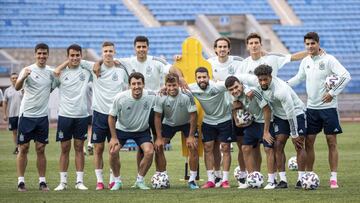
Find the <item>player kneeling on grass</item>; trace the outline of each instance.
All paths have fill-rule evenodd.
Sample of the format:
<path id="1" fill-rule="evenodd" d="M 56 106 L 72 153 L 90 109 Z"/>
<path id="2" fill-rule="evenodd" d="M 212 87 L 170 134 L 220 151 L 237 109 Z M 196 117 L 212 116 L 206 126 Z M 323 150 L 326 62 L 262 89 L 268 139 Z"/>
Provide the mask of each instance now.
<path id="1" fill-rule="evenodd" d="M 156 96 L 154 92 L 144 90 L 144 77 L 141 73 L 135 72 L 129 76 L 129 82 L 130 90 L 119 93 L 116 95 L 109 113 L 108 121 L 111 135 L 111 139 L 109 143 L 110 156 L 109 158 L 112 171 L 115 178 L 115 184 L 111 190 L 117 190 L 122 187 L 122 183 L 120 179 L 120 170 L 119 151 L 128 139 L 133 139 L 139 147 L 143 150 L 144 154 L 140 162 L 137 178 L 133 187 L 145 190 L 150 188 L 145 185 L 144 178 L 152 163 L 154 150 L 148 122 L 151 109 L 154 105 Z"/>
<path id="2" fill-rule="evenodd" d="M 198 154 L 196 130 L 197 122 L 197 109 L 192 93 L 180 91 L 179 84 L 179 78 L 177 74 L 170 73 L 166 75 L 165 80 L 166 91 L 167 95 L 156 97 L 156 104 L 154 109 L 155 113 L 155 124 L 157 136 L 154 146 L 155 148 L 155 155 L 158 161 L 158 165 L 160 172 L 166 171 L 166 161 L 163 147 L 166 142 L 168 144 L 177 131 L 182 131 L 186 138 L 186 144 L 189 150 L 190 158 L 190 177 L 188 183 L 190 189 L 197 189 L 200 187 L 194 182 L 197 174 L 198 160 Z M 162 113 L 164 117 L 163 121 L 161 121 Z"/>
<path id="3" fill-rule="evenodd" d="M 269 134 L 263 136 L 263 132 L 273 132 L 271 125 L 265 126 L 264 123 L 264 117 L 271 118 L 271 111 L 269 106 L 257 89 L 252 89 L 254 95 L 254 99 L 249 99 L 244 92 L 244 87 L 237 77 L 233 76 L 229 76 L 225 81 L 225 85 L 227 89 L 233 97 L 233 112 L 232 112 L 235 123 L 238 127 L 244 127 L 244 134 L 242 146 L 246 168 L 250 174 L 256 170 L 255 147 L 263 142 L 267 157 L 268 177 L 268 184 L 265 189 L 275 189 L 274 153 L 272 143 L 274 142 L 274 138 Z M 249 187 L 248 184 L 239 183 L 239 189 L 244 189 Z M 268 130 L 264 131 L 264 128 Z"/>

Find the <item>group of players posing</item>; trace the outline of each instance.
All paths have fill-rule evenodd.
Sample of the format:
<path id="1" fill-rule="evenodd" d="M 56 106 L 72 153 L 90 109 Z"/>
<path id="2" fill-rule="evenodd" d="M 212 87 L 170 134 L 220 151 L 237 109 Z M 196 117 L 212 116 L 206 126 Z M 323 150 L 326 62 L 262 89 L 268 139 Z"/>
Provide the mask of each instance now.
<path id="1" fill-rule="evenodd" d="M 18 140 L 19 152 L 17 157 L 18 191 L 26 191 L 24 176 L 30 140 L 34 140 L 37 156 L 40 190 L 49 191 L 45 178 L 46 165 L 45 147 L 48 142 L 48 119 L 47 114 L 49 94 L 54 88 L 59 87 L 59 114 L 56 140 L 61 142 L 60 169 L 60 184 L 54 189 L 58 191 L 67 189 L 67 173 L 72 137 L 74 141 L 76 174 L 76 189 L 87 190 L 83 180 L 84 158 L 83 146 L 87 131 L 88 118 L 86 93 L 87 83 L 93 81 L 93 125 L 91 141 L 94 145 L 94 162 L 97 181 L 96 190 L 104 190 L 103 169 L 103 157 L 105 139 L 109 142 L 110 173 L 109 189 L 118 191 L 121 187 L 119 151 L 128 139 L 133 139 L 140 148 L 137 158 L 138 173 L 134 187 L 142 189 L 151 189 L 144 183 L 144 177 L 152 163 L 155 152 L 156 173 L 166 173 L 166 163 L 163 146 L 180 130 L 184 135 L 189 152 L 190 177 L 188 183 L 189 188 L 194 189 L 200 188 L 195 181 L 198 164 L 197 137 L 197 111 L 194 98 L 198 100 L 204 112 L 204 117 L 201 127 L 205 163 L 208 180 L 201 188 L 213 188 L 217 186 L 229 188 L 229 173 L 231 162 L 230 143 L 236 140 L 239 147 L 238 160 L 241 172 L 238 188 L 246 188 L 246 174 L 261 169 L 260 143 L 264 144 L 266 155 L 268 175 L 268 183 L 264 189 L 287 188 L 284 147 L 290 135 L 297 153 L 299 177 L 295 187 L 300 187 L 300 177 L 307 171 L 312 171 L 315 157 L 314 146 L 316 135 L 324 128 L 329 149 L 329 160 L 331 172 L 330 187 L 337 188 L 337 169 L 338 157 L 336 135 L 342 132 L 337 111 L 337 96 L 350 80 L 350 75 L 342 65 L 332 56 L 320 49 L 319 36 L 313 32 L 304 35 L 304 43 L 307 50 L 291 55 L 272 54 L 262 52 L 261 37 L 253 32 L 245 39 L 250 56 L 245 59 L 230 55 L 230 41 L 226 38 L 219 38 L 214 43 L 216 57 L 208 59 L 212 67 L 213 78 L 209 78 L 209 71 L 201 66 L 194 71 L 196 83 L 187 85 L 180 70 L 160 58 L 147 55 L 149 44 L 147 37 L 137 36 L 134 41 L 135 57 L 114 59 L 115 47 L 112 42 L 104 42 L 102 46 L 102 60 L 96 63 L 81 60 L 82 54 L 81 46 L 74 44 L 69 46 L 67 50 L 68 59 L 54 70 L 45 65 L 50 51 L 46 44 L 38 44 L 35 48 L 35 57 L 36 63 L 22 70 L 15 84 L 15 90 L 25 89 L 20 109 Z M 302 59 L 298 74 L 286 82 L 276 77 L 278 70 L 289 61 Z M 308 96 L 307 109 L 290 86 L 297 84 L 306 79 L 306 88 Z M 254 115 L 254 122 L 249 126 L 242 128 L 236 115 L 237 109 L 243 109 Z M 325 90 L 324 79 L 331 74 L 337 74 L 341 81 L 330 91 Z M 279 183 L 275 181 L 277 171 L 280 177 Z M 165 86 L 159 94 L 163 83 L 162 78 L 165 78 Z M 176 56 L 177 60 L 181 60 L 181 56 Z M 222 158 L 222 173 L 220 168 Z"/>

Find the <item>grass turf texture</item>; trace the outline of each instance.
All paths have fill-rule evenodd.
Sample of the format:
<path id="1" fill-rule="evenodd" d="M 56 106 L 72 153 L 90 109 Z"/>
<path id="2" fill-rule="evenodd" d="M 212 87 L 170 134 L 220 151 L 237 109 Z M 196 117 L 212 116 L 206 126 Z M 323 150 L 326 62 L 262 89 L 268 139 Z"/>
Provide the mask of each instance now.
<path id="1" fill-rule="evenodd" d="M 234 142 L 234 152 L 232 152 L 232 165 L 230 173 L 230 182 L 232 189 L 201 189 L 191 192 L 187 187 L 186 182 L 180 180 L 184 175 L 184 159 L 181 155 L 180 139 L 178 135 L 172 141 L 172 151 L 167 151 L 166 155 L 168 162 L 167 168 L 171 183 L 171 188 L 166 190 L 155 190 L 143 191 L 131 188 L 136 178 L 135 152 L 121 152 L 121 177 L 125 187 L 119 191 L 95 191 L 96 179 L 93 164 L 93 156 L 86 156 L 84 181 L 89 190 L 85 191 L 75 190 L 74 186 L 76 178 L 74 164 L 74 152 L 72 148 L 70 164 L 68 172 L 68 190 L 59 192 L 52 191 L 59 183 L 58 163 L 60 150 L 60 144 L 55 142 L 55 132 L 53 128 L 50 132 L 50 144 L 46 147 L 47 161 L 47 181 L 51 191 L 47 193 L 38 191 L 38 177 L 36 167 L 36 155 L 34 149 L 34 143 L 31 143 L 25 179 L 28 191 L 24 193 L 17 192 L 17 181 L 15 157 L 12 153 L 13 147 L 10 131 L 0 130 L 0 202 L 263 202 L 267 201 L 280 202 L 360 202 L 359 183 L 360 153 L 358 149 L 360 142 L 358 135 L 360 128 L 359 123 L 343 123 L 344 134 L 340 135 L 338 139 L 339 159 L 338 181 L 341 188 L 332 191 L 328 186 L 329 172 L 327 147 L 324 135 L 319 133 L 316 143 L 316 152 L 315 171 L 321 179 L 320 188 L 314 191 L 294 190 L 297 176 L 297 171 L 287 171 L 289 189 L 268 191 L 261 189 L 238 190 L 236 182 L 232 175 L 234 169 L 237 165 L 237 147 Z M 107 153 L 104 153 L 104 181 L 108 182 L 109 166 Z M 295 155 L 295 151 L 289 139 L 286 149 L 287 159 Z M 203 158 L 200 158 L 200 177 L 206 181 L 206 173 Z M 145 179 L 146 183 L 150 186 L 150 179 L 154 172 L 154 163 Z M 263 158 L 262 167 L 262 173 L 267 181 L 265 156 L 262 151 Z M 198 183 L 202 185 L 204 181 Z"/>

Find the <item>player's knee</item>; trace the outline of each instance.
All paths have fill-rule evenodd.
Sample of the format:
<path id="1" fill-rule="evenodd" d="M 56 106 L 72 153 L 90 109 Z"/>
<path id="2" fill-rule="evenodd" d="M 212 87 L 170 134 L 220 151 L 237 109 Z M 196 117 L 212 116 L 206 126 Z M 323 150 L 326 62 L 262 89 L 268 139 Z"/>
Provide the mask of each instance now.
<path id="1" fill-rule="evenodd" d="M 230 153 L 230 144 L 228 143 L 222 143 L 221 146 L 221 151 L 223 154 L 226 153 Z"/>
<path id="2" fill-rule="evenodd" d="M 27 154 L 29 150 L 29 145 L 20 145 L 19 149 L 19 153 L 22 154 Z"/>
<path id="3" fill-rule="evenodd" d="M 245 153 L 250 153 L 251 149 L 252 151 L 252 146 L 247 145 L 243 145 L 241 148 L 242 152 Z"/>
<path id="4" fill-rule="evenodd" d="M 337 148 L 337 143 L 335 142 L 328 142 L 328 146 L 329 150 L 336 150 Z"/>
<path id="5" fill-rule="evenodd" d="M 204 152 L 206 153 L 210 153 L 211 152 L 212 153 L 214 148 L 213 145 L 206 143 L 204 145 Z"/>
<path id="6" fill-rule="evenodd" d="M 44 154 L 45 150 L 45 144 L 40 144 L 42 145 L 38 145 L 35 147 L 36 149 L 37 154 Z"/>

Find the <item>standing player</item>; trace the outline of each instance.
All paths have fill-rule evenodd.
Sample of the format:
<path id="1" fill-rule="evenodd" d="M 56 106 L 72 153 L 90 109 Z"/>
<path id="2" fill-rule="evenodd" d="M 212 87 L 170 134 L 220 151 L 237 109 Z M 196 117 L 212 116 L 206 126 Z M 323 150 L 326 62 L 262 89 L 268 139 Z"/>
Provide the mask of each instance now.
<path id="1" fill-rule="evenodd" d="M 151 110 L 154 105 L 156 94 L 150 91 L 144 90 L 144 76 L 140 73 L 136 72 L 129 75 L 129 82 L 130 90 L 119 93 L 116 95 L 109 113 L 108 121 L 111 134 L 111 139 L 109 145 L 111 167 L 116 178 L 115 180 L 115 184 L 112 189 L 113 190 L 121 188 L 122 184 L 120 178 L 120 172 L 119 151 L 128 139 L 133 139 L 142 150 L 144 155 L 140 161 L 137 178 L 133 187 L 144 190 L 151 189 L 145 185 L 144 177 L 148 171 L 152 163 L 154 149 L 152 144 L 149 126 L 149 117 Z"/>
<path id="2" fill-rule="evenodd" d="M 226 95 L 227 94 L 225 86 L 211 81 L 207 69 L 203 67 L 200 67 L 195 70 L 196 83 L 189 85 L 191 91 L 200 103 L 205 113 L 202 126 L 204 149 L 204 156 L 208 179 L 207 183 L 202 186 L 202 188 L 215 188 L 214 161 L 214 155 L 213 150 L 215 141 L 219 141 L 221 146 L 221 150 L 223 154 L 223 180 L 220 187 L 226 188 L 230 187 L 228 179 L 231 161 L 230 144 L 233 140 L 232 131 L 231 110 Z"/>
<path id="3" fill-rule="evenodd" d="M 300 83 L 301 81 L 306 80 L 306 89 L 308 97 L 307 106 L 307 111 L 308 133 L 305 145 L 307 156 L 307 160 L 306 167 L 307 171 L 313 171 L 313 167 L 315 158 L 314 144 L 317 134 L 323 129 L 326 136 L 329 152 L 328 158 L 331 172 L 330 179 L 330 188 L 334 189 L 339 187 L 337 183 L 338 154 L 337 147 L 337 136 L 335 135 L 342 133 L 342 131 L 337 110 L 337 97 L 351 79 L 349 72 L 342 66 L 336 58 L 331 55 L 323 53 L 320 53 L 320 43 L 318 34 L 315 32 L 309 32 L 304 37 L 304 44 L 309 54 L 310 55 L 303 59 L 300 65 L 298 73 L 288 81 L 289 85 L 294 86 Z M 340 81 L 330 90 L 326 90 L 325 85 L 326 77 L 332 74 L 336 74 Z"/>
<path id="4" fill-rule="evenodd" d="M 48 66 L 46 64 L 49 54 L 49 46 L 43 43 L 35 45 L 35 64 L 25 67 L 20 73 L 14 88 L 18 91 L 23 88 L 24 90 L 24 95 L 21 102 L 20 111 L 18 135 L 18 142 L 19 152 L 17 156 L 18 191 L 22 192 L 26 191 L 24 175 L 27 164 L 27 156 L 31 140 L 35 140 L 35 147 L 37 155 L 37 168 L 39 176 L 39 189 L 43 191 L 49 191 L 46 181 L 45 175 L 46 173 L 46 162 L 45 147 L 48 142 L 48 132 L 49 128 L 48 115 L 48 103 L 54 79 L 53 70 Z"/>
<path id="5" fill-rule="evenodd" d="M 67 49 L 67 54 L 68 60 L 55 69 L 63 69 L 59 77 L 56 81 L 59 88 L 59 97 L 60 99 L 59 104 L 58 123 L 56 137 L 56 141 L 61 142 L 61 151 L 59 164 L 60 174 L 60 184 L 53 190 L 58 191 L 67 190 L 67 172 L 69 164 L 69 155 L 71 148 L 71 140 L 74 139 L 75 160 L 76 174 L 76 183 L 75 188 L 81 190 L 87 190 L 88 188 L 83 184 L 84 166 L 84 154 L 83 150 L 84 140 L 86 140 L 88 115 L 87 108 L 87 100 L 86 95 L 87 85 L 90 79 L 92 66 L 86 67 L 81 66 L 80 63 L 82 56 L 82 48 L 76 44 L 72 44 Z"/>
<path id="6" fill-rule="evenodd" d="M 13 140 L 15 145 L 15 149 L 13 153 L 14 154 L 18 154 L 17 139 L 18 121 L 20 105 L 21 105 L 21 101 L 23 96 L 22 92 L 15 89 L 15 85 L 18 77 L 18 73 L 12 73 L 10 77 L 11 85 L 11 86 L 6 89 L 5 90 L 3 100 L 4 117 L 4 121 L 9 121 L 9 122 L 8 126 L 10 131 L 12 131 L 13 135 Z"/>
<path id="7" fill-rule="evenodd" d="M 233 112 L 233 116 L 236 124 L 240 126 L 240 122 L 237 117 L 237 110 L 241 109 L 248 112 L 254 116 L 254 120 L 248 127 L 244 127 L 243 134 L 244 132 L 242 147 L 246 167 L 249 174 L 255 171 L 260 171 L 257 169 L 256 158 L 256 151 L 255 147 L 259 145 L 263 142 L 266 155 L 267 155 L 268 183 L 264 189 L 275 189 L 275 170 L 274 166 L 275 160 L 274 154 L 273 147 L 274 138 L 270 134 L 266 134 L 263 138 L 265 128 L 265 132 L 269 132 L 269 129 L 273 133 L 273 129 L 269 126 L 264 126 L 264 118 L 267 120 L 271 120 L 271 110 L 268 104 L 257 89 L 251 89 L 255 95 L 253 99 L 249 99 L 244 92 L 244 87 L 237 77 L 231 76 L 226 79 L 225 84 L 226 87 L 234 99 Z M 244 184 L 239 181 L 239 188 L 242 189 L 248 188 L 248 184 Z"/>
<path id="8" fill-rule="evenodd" d="M 101 77 L 93 76 L 93 95 L 92 106 L 94 111 L 93 113 L 92 142 L 94 145 L 95 150 L 94 155 L 95 172 L 97 179 L 97 183 L 96 190 L 104 190 L 103 177 L 103 155 L 105 143 L 106 138 L 109 142 L 111 137 L 110 130 L 108 122 L 108 117 L 112 103 L 114 99 L 116 94 L 123 91 L 127 89 L 127 80 L 128 76 L 126 71 L 122 68 L 115 68 L 114 58 L 115 52 L 115 45 L 111 42 L 104 42 L 102 45 L 102 60 L 103 62 L 101 66 L 100 73 Z M 110 180 L 109 188 L 113 187 L 115 183 L 114 181 Z M 119 189 L 119 187 L 115 187 L 114 190 Z"/>
<path id="9" fill-rule="evenodd" d="M 288 188 L 285 169 L 284 148 L 290 134 L 297 153 L 298 173 L 298 178 L 295 188 L 301 188 L 301 178 L 305 171 L 306 154 L 304 144 L 305 144 L 306 128 L 306 123 L 304 109 L 305 108 L 303 103 L 299 98 L 291 87 L 287 85 L 287 83 L 276 77 L 272 77 L 272 68 L 267 65 L 260 65 L 255 69 L 254 74 L 258 77 L 258 81 L 262 90 L 263 97 L 267 100 L 272 109 L 274 117 L 275 147 L 274 145 L 277 170 L 279 171 L 280 181 L 276 187 L 277 188 Z M 270 124 L 270 119 L 265 119 L 265 125 Z"/>
<path id="10" fill-rule="evenodd" d="M 197 189 L 199 188 L 195 182 L 198 166 L 198 153 L 196 132 L 197 124 L 197 108 L 193 96 L 189 93 L 181 91 L 179 87 L 179 78 L 177 74 L 170 73 L 165 76 L 165 84 L 167 96 L 158 96 L 156 102 L 154 109 L 155 113 L 155 123 L 157 138 L 154 145 L 156 153 L 158 157 L 160 171 L 166 171 L 166 162 L 163 145 L 169 142 L 178 131 L 184 132 L 183 133 L 186 138 L 186 144 L 189 150 L 190 174 L 188 184 L 190 189 Z M 163 122 L 161 119 L 163 114 L 164 116 Z"/>

